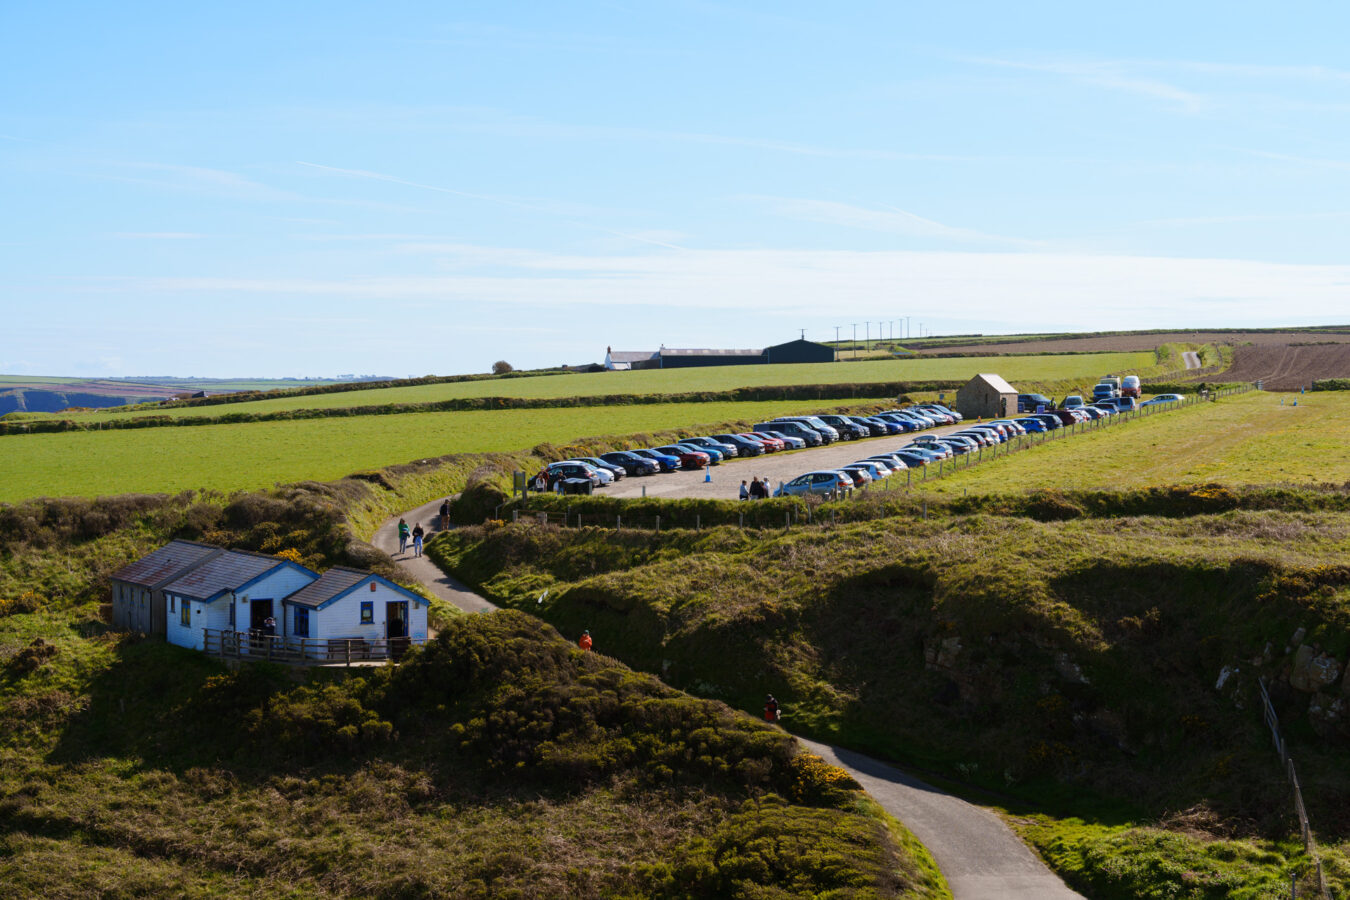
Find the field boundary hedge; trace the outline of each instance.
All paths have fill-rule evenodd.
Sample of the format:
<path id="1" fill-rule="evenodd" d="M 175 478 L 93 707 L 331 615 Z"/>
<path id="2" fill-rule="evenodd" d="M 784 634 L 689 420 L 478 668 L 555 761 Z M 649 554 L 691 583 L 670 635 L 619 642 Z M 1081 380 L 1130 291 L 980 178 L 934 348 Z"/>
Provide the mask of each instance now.
<path id="1" fill-rule="evenodd" d="M 706 403 L 862 399 L 888 398 L 911 392 L 953 390 L 966 383 L 961 381 L 927 381 L 923 382 L 881 382 L 743 387 L 720 391 L 649 394 L 620 394 L 541 398 L 501 397 L 455 398 L 432 402 L 285 410 L 263 413 L 227 413 L 216 416 L 175 417 L 164 415 L 153 415 L 103 421 L 62 419 L 0 421 L 0 435 L 215 425 L 378 415 L 443 412 Z"/>

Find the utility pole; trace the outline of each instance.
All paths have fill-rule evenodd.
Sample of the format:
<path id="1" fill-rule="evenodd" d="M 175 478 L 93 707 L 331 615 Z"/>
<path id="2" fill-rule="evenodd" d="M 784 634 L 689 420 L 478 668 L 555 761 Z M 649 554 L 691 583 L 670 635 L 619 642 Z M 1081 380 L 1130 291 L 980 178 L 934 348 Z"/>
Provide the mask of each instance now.
<path id="1" fill-rule="evenodd" d="M 804 328 L 798 330 L 800 330 L 800 337 L 803 341 L 804 339 Z"/>
<path id="2" fill-rule="evenodd" d="M 835 325 L 836 335 L 836 341 L 834 347 L 834 360 L 838 362 L 839 354 L 839 333 L 841 326 Z"/>
<path id="3" fill-rule="evenodd" d="M 912 332 L 910 329 L 910 317 L 906 315 L 905 320 L 906 324 L 905 333 L 906 338 L 912 337 Z"/>
<path id="4" fill-rule="evenodd" d="M 853 328 L 852 349 L 855 356 L 856 356 L 857 347 L 856 346 L 856 329 L 857 323 L 851 323 Z"/>
<path id="5" fill-rule="evenodd" d="M 870 345 L 870 321 L 865 322 L 865 349 Z"/>

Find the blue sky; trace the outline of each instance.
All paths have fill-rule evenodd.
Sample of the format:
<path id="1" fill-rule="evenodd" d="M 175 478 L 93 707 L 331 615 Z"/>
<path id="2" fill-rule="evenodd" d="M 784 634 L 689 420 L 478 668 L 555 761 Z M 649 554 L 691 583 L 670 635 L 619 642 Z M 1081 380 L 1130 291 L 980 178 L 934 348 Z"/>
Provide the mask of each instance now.
<path id="1" fill-rule="evenodd" d="M 607 347 L 762 346 L 798 337 L 828 339 L 907 317 L 913 334 L 1323 324 L 1350 322 L 1350 60 L 1344 50 L 1350 11 L 1344 4 L 1140 3 L 707 3 L 703 2 L 199 4 L 0 3 L 0 372 L 25 374 L 259 376 L 484 372 L 497 358 L 524 367 L 599 361 Z"/>

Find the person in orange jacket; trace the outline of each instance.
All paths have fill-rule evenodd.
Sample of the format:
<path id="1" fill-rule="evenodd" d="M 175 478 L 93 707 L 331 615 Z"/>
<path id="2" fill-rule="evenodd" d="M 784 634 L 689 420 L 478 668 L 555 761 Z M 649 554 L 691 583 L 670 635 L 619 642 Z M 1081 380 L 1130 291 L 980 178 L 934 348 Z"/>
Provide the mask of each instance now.
<path id="1" fill-rule="evenodd" d="M 772 694 L 769 694 L 764 705 L 764 717 L 767 722 L 778 722 L 780 718 L 780 709 L 779 704 Z"/>
<path id="2" fill-rule="evenodd" d="M 592 639 L 588 630 L 584 630 L 577 644 L 583 651 L 589 651 L 592 647 Z"/>

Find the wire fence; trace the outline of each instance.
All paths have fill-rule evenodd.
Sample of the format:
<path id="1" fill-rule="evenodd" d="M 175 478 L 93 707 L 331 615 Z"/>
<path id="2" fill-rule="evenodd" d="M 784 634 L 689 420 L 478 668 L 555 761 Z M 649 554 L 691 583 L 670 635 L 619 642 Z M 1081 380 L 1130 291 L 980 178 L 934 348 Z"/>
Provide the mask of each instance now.
<path id="1" fill-rule="evenodd" d="M 1186 396 L 1179 400 L 1161 404 L 1141 405 L 1135 409 L 1084 422 L 1075 422 L 1050 430 L 1015 436 L 1002 443 L 971 450 L 960 455 L 909 468 L 861 486 L 810 494 L 811 501 L 840 501 L 865 497 L 875 492 L 908 491 L 994 459 L 1082 434 L 1102 431 L 1132 421 L 1250 391 L 1254 385 L 1245 384 Z M 570 505 L 562 511 L 511 508 L 512 521 L 567 527 L 599 527 L 653 530 L 737 525 L 742 528 L 791 528 L 796 525 L 832 524 L 839 519 L 835 508 L 816 509 L 811 502 L 783 509 L 777 506 L 764 507 L 756 500 L 746 501 L 735 515 L 709 510 L 707 514 L 669 509 L 665 515 L 628 511 L 587 509 L 584 501 L 579 500 L 575 512 Z M 926 503 L 922 515 L 928 517 Z"/>
<path id="2" fill-rule="evenodd" d="M 1324 900 L 1332 900 L 1318 849 L 1309 821 L 1294 763 L 1288 753 L 1286 743 L 1280 732 L 1278 718 L 1271 702 L 1264 678 L 1259 678 L 1258 683 L 1265 722 L 1271 733 L 1274 746 L 1291 789 L 1295 814 L 1297 819 L 1305 851 L 1313 861 L 1316 888 Z M 1297 897 L 1297 880 L 1291 880 L 1291 897 Z"/>

